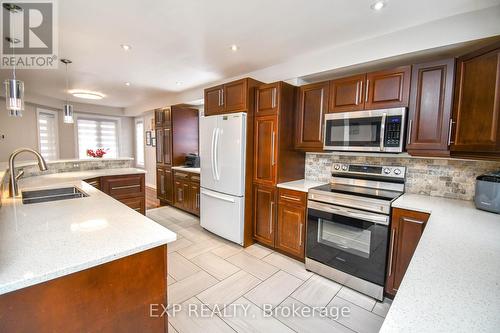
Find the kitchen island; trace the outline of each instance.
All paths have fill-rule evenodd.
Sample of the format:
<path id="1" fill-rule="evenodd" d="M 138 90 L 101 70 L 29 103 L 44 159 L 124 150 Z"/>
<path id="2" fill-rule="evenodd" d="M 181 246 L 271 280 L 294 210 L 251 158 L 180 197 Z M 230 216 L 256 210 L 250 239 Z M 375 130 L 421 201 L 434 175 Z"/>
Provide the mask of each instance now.
<path id="1" fill-rule="evenodd" d="M 137 331 L 166 332 L 167 318 L 154 318 L 149 316 L 150 304 L 166 304 L 167 268 L 166 244 L 175 240 L 177 235 L 81 180 L 94 177 L 142 173 L 139 169 L 128 168 L 124 169 L 116 168 L 52 174 L 25 178 L 18 183 L 21 191 L 49 188 L 76 187 L 89 196 L 81 198 L 32 204 L 23 204 L 20 198 L 12 199 L 3 194 L 0 218 L 0 331 L 32 332 L 55 331 L 73 332 L 90 331 Z"/>

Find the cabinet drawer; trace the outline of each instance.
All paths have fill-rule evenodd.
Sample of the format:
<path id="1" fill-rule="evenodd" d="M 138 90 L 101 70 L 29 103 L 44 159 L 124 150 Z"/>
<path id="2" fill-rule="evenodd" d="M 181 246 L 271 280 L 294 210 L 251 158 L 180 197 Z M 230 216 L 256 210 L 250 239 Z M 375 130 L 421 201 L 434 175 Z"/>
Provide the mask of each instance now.
<path id="1" fill-rule="evenodd" d="M 102 191 L 116 199 L 139 197 L 145 197 L 145 179 L 143 173 L 138 175 L 114 176 L 106 177 L 102 177 Z"/>
<path id="2" fill-rule="evenodd" d="M 287 189 L 279 188 L 278 201 L 281 204 L 290 204 L 299 205 L 305 207 L 307 202 L 307 193 Z"/>
<path id="3" fill-rule="evenodd" d="M 120 199 L 119 201 L 126 205 L 130 208 L 144 215 L 145 215 L 145 202 L 144 198 L 138 197 L 134 198 L 128 198 Z"/>
<path id="4" fill-rule="evenodd" d="M 190 174 L 190 178 L 189 180 L 193 183 L 199 184 L 200 182 L 200 174 L 192 173 Z"/>
<path id="5" fill-rule="evenodd" d="M 93 178 L 84 180 L 85 182 L 99 190 L 101 189 L 101 178 L 99 177 L 95 177 L 97 178 Z"/>
<path id="6" fill-rule="evenodd" d="M 179 180 L 184 180 L 188 181 L 190 178 L 190 174 L 187 172 L 180 171 L 176 170 L 174 170 L 174 179 Z"/>

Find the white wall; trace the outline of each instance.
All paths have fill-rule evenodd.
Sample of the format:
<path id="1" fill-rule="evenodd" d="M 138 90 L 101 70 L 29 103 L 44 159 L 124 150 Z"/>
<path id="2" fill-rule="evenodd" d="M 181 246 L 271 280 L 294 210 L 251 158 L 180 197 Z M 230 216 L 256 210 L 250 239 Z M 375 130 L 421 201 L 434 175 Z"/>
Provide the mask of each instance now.
<path id="1" fill-rule="evenodd" d="M 149 187 L 156 188 L 156 152 L 155 147 L 145 145 L 145 161 L 146 181 L 146 185 Z M 152 131 L 151 122 L 154 118 L 154 111 L 148 111 L 143 114 L 145 132 L 148 131 Z M 146 134 L 143 135 L 146 137 Z"/>

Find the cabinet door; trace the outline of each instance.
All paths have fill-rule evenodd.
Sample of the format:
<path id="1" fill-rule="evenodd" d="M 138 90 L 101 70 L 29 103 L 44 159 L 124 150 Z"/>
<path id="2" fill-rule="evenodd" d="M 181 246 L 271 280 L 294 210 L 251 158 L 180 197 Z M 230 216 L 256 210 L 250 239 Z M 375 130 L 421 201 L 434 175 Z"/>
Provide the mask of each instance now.
<path id="1" fill-rule="evenodd" d="M 204 96 L 205 94 L 204 103 L 204 113 L 206 116 L 218 114 L 222 113 L 224 111 L 223 98 L 222 100 L 223 90 L 223 86 L 218 86 L 206 89 L 205 88 Z"/>
<path id="2" fill-rule="evenodd" d="M 277 148 L 277 116 L 264 116 L 255 118 L 254 141 L 254 182 L 270 186 L 274 186 L 276 183 L 276 176 L 277 168 L 276 170 Z"/>
<path id="3" fill-rule="evenodd" d="M 321 83 L 312 84 L 300 87 L 299 92 L 298 110 L 296 119 L 295 146 L 298 149 L 313 151 L 319 151 L 323 150 L 324 115 L 328 107 L 329 89 L 329 82 L 323 82 Z"/>
<path id="4" fill-rule="evenodd" d="M 157 198 L 161 200 L 165 200 L 166 190 L 165 183 L 165 170 L 162 168 L 156 168 L 156 174 L 157 194 Z"/>
<path id="5" fill-rule="evenodd" d="M 185 205 L 186 200 L 188 200 L 187 196 L 187 192 L 185 192 L 185 182 L 179 180 L 175 180 L 174 183 L 174 206 L 175 206 L 181 209 L 185 209 L 186 203 Z"/>
<path id="6" fill-rule="evenodd" d="M 222 99 L 225 113 L 242 112 L 248 110 L 247 103 L 247 80 L 245 79 L 240 80 L 225 84 L 224 86 Z"/>
<path id="7" fill-rule="evenodd" d="M 305 207 L 298 205 L 283 204 L 279 203 L 278 208 L 277 228 L 276 237 L 276 248 L 281 250 L 295 257 L 303 259 L 304 255 L 305 227 L 305 221 L 306 211 Z"/>
<path id="8" fill-rule="evenodd" d="M 330 107 L 329 112 L 359 111 L 364 109 L 364 103 L 366 75 L 365 74 L 334 80 L 330 82 Z"/>
<path id="9" fill-rule="evenodd" d="M 164 120 L 164 126 L 166 126 L 170 125 L 171 121 L 171 109 L 169 108 L 165 108 L 164 110 L 163 108 Z"/>
<path id="10" fill-rule="evenodd" d="M 172 171 L 170 167 L 165 167 L 164 170 L 164 178 L 165 198 L 164 196 L 165 201 L 169 204 L 173 204 L 174 200 L 173 196 L 174 196 L 174 188 L 173 180 Z"/>
<path id="11" fill-rule="evenodd" d="M 190 200 L 189 198 L 190 206 L 190 211 L 194 214 L 199 216 L 200 214 L 200 186 L 194 183 L 189 184 L 189 194 Z"/>
<path id="12" fill-rule="evenodd" d="M 164 143 L 163 134 L 164 133 L 162 128 L 159 128 L 155 130 L 156 142 L 156 163 L 161 164 L 165 163 L 164 162 L 164 152 L 163 147 Z"/>
<path id="13" fill-rule="evenodd" d="M 277 114 L 278 110 L 278 103 L 279 83 L 274 83 L 272 84 L 268 84 L 260 86 L 256 91 L 256 116 L 273 115 Z"/>
<path id="14" fill-rule="evenodd" d="M 450 122 L 452 103 L 452 96 L 454 73 L 454 59 L 449 59 L 443 61 L 414 65 L 412 72 L 412 79 L 410 99 L 408 129 L 407 150 L 413 155 L 449 155 L 449 144 Z"/>
<path id="15" fill-rule="evenodd" d="M 497 157 L 500 150 L 500 45 L 498 42 L 495 46 L 480 50 L 458 59 L 453 118 L 455 126 L 451 150 L 459 152 L 482 153 L 494 152 Z"/>
<path id="16" fill-rule="evenodd" d="M 386 292 L 393 295 L 397 292 L 414 252 L 423 232 L 429 216 L 429 214 L 399 209 L 393 209 L 393 214 L 391 224 L 390 247 L 387 278 L 386 287 Z"/>
<path id="17" fill-rule="evenodd" d="M 145 197 L 145 178 L 144 174 L 130 174 L 132 175 L 109 176 L 102 177 L 101 180 L 102 191 L 107 194 L 116 199 L 128 198 L 135 197 Z"/>
<path id="18" fill-rule="evenodd" d="M 120 199 L 120 203 L 121 202 L 126 205 L 130 208 L 140 213 L 141 214 L 145 215 L 145 198 L 143 197 L 138 197 L 134 198 L 130 198 Z"/>
<path id="19" fill-rule="evenodd" d="M 393 69 L 369 73 L 367 75 L 366 87 L 369 89 L 365 91 L 365 109 L 379 109 L 399 107 L 408 107 L 410 87 L 411 66 L 404 66 Z"/>
<path id="20" fill-rule="evenodd" d="M 155 127 L 162 127 L 164 123 L 164 114 L 163 109 L 156 109 L 154 113 L 155 123 Z"/>
<path id="21" fill-rule="evenodd" d="M 274 234 L 276 215 L 276 202 L 275 198 L 276 194 L 275 188 L 258 185 L 254 185 L 254 212 L 253 235 L 254 239 L 269 246 L 274 246 Z"/>
<path id="22" fill-rule="evenodd" d="M 163 152 L 163 163 L 166 165 L 172 165 L 172 132 L 170 127 L 168 127 L 163 129 L 163 148 L 162 146 Z M 158 140 L 157 143 L 158 145 Z"/>

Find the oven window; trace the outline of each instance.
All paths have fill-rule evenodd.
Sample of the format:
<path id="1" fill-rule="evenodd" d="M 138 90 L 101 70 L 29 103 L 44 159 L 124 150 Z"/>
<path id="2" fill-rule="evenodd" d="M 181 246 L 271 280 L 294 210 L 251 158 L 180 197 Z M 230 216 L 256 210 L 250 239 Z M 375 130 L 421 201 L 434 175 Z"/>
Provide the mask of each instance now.
<path id="1" fill-rule="evenodd" d="M 371 146 L 376 147 L 380 145 L 381 117 L 369 117 L 365 118 L 327 120 L 326 142 L 328 146 Z"/>
<path id="2" fill-rule="evenodd" d="M 363 229 L 343 224 L 335 224 L 319 218 L 318 225 L 318 242 L 322 244 L 342 250 L 361 257 L 368 258 L 370 257 L 370 250 L 371 232 L 367 229 Z"/>

